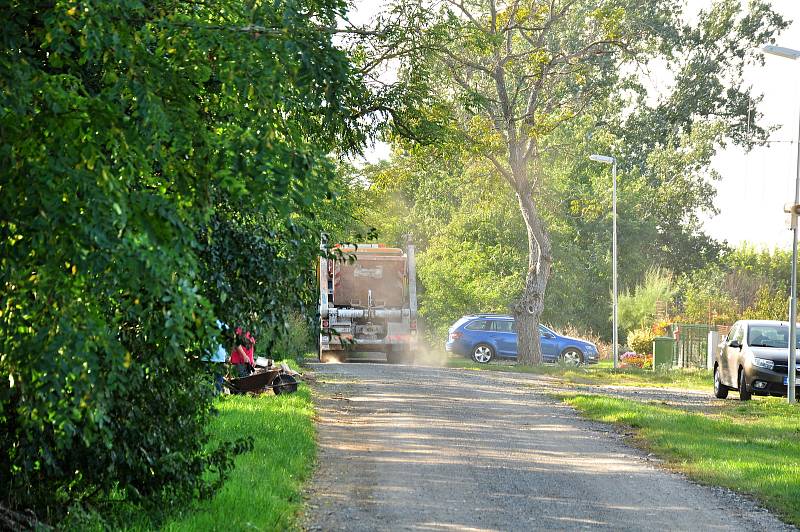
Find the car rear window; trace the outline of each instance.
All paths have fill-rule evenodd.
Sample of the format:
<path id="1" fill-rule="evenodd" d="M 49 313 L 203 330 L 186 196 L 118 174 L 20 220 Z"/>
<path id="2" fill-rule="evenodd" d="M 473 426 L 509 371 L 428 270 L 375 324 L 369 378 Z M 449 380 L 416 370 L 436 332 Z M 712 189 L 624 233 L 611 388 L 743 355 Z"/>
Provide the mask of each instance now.
<path id="1" fill-rule="evenodd" d="M 469 321 L 471 318 L 467 317 L 461 317 L 450 327 L 450 331 L 454 331 L 455 330 L 465 323 Z"/>
<path id="2" fill-rule="evenodd" d="M 472 322 L 467 325 L 464 329 L 472 330 L 485 331 L 490 329 L 490 321 L 486 320 L 479 319 Z"/>

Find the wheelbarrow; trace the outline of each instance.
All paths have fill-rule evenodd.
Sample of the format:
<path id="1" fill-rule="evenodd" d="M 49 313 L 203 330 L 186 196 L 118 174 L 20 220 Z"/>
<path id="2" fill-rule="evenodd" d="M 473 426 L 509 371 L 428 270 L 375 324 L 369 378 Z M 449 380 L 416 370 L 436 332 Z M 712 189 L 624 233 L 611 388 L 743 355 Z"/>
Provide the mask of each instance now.
<path id="1" fill-rule="evenodd" d="M 251 393 L 260 394 L 271 390 L 277 395 L 296 392 L 298 387 L 297 373 L 283 363 L 277 366 L 271 360 L 260 357 L 256 360 L 255 371 L 250 376 L 236 378 L 226 377 L 222 383 L 231 394 L 240 394 Z"/>

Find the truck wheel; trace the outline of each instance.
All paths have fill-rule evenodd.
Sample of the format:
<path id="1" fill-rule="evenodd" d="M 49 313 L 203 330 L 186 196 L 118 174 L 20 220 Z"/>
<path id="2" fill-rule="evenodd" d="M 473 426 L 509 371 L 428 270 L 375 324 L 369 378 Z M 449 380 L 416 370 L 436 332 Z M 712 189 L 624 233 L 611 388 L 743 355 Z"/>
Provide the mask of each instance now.
<path id="1" fill-rule="evenodd" d="M 320 350 L 319 360 L 323 363 L 340 362 L 340 357 L 329 350 Z"/>
<path id="2" fill-rule="evenodd" d="M 403 352 L 388 351 L 386 354 L 387 359 L 387 363 L 392 364 L 401 364 L 405 362 L 405 357 Z"/>

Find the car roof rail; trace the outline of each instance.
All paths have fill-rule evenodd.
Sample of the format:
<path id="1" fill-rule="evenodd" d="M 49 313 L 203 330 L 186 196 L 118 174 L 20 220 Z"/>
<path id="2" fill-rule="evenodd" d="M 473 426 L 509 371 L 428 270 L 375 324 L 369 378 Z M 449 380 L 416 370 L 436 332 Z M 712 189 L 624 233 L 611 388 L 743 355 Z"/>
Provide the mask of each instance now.
<path id="1" fill-rule="evenodd" d="M 512 316 L 506 314 L 488 313 L 475 313 L 477 314 L 472 314 L 472 316 L 481 317 L 497 317 L 508 318 L 512 318 Z"/>

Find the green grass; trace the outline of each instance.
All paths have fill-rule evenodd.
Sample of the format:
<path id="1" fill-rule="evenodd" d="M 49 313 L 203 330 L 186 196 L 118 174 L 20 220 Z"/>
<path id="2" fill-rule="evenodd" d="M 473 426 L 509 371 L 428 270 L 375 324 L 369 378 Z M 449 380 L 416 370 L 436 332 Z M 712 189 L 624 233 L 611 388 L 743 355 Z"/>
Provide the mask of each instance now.
<path id="1" fill-rule="evenodd" d="M 800 526 L 800 407 L 792 406 L 777 398 L 761 399 L 738 405 L 732 404 L 711 415 L 688 413 L 678 409 L 595 395 L 570 395 L 561 398 L 590 419 L 631 427 L 635 430 L 635 441 L 665 459 L 670 465 L 702 483 L 723 486 L 752 495 L 792 524 Z"/>
<path id="2" fill-rule="evenodd" d="M 495 371 L 528 373 L 552 376 L 569 383 L 582 384 L 601 384 L 640 387 L 670 387 L 701 390 L 710 390 L 713 382 L 711 372 L 703 369 L 675 369 L 663 371 L 642 370 L 637 368 L 613 369 L 611 361 L 602 361 L 596 365 L 584 366 L 578 368 L 551 364 L 539 366 L 519 366 L 512 362 L 505 362 L 486 364 L 480 364 L 464 358 L 449 358 L 446 366 L 481 371 Z"/>
<path id="3" fill-rule="evenodd" d="M 315 432 L 313 421 L 314 414 L 309 388 L 302 384 L 297 393 L 279 396 L 265 395 L 256 397 L 242 396 L 229 396 L 222 399 L 218 407 L 220 411 L 210 429 L 213 438 L 212 443 L 249 435 L 254 438 L 254 450 L 235 458 L 235 468 L 219 492 L 213 499 L 196 503 L 167 521 L 163 530 L 174 531 L 215 530 L 281 530 L 297 528 L 297 517 L 303 504 L 301 493 L 303 483 L 311 474 L 316 451 Z"/>

